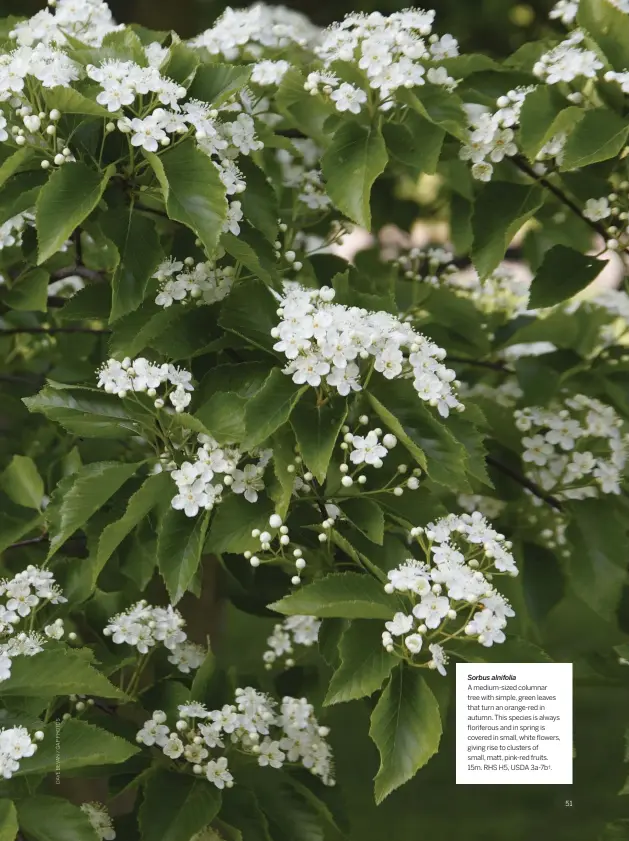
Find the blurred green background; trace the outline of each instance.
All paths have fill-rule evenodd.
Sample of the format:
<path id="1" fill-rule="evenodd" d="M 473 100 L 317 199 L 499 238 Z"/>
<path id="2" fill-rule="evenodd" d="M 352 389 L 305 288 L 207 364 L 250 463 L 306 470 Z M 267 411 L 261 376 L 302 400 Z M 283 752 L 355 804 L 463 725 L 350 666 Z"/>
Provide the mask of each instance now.
<path id="1" fill-rule="evenodd" d="M 438 32 L 451 32 L 458 38 L 464 51 L 477 51 L 499 56 L 508 54 L 526 41 L 534 39 L 547 29 L 547 15 L 555 0 L 529 0 L 523 3 L 510 0 L 434 0 L 415 4 L 436 9 L 438 17 Z M 229 3 L 223 0 L 119 0 L 112 0 L 109 4 L 118 22 L 136 22 L 154 29 L 166 30 L 175 29 L 181 36 L 188 37 L 208 27 Z M 319 25 L 326 25 L 354 10 L 391 12 L 414 4 L 403 0 L 352 0 L 294 0 L 285 4 L 306 14 Z M 45 0 L 0 0 L 0 15 L 13 15 L 28 16 L 45 7 Z M 233 6 L 250 5 L 235 2 Z"/>

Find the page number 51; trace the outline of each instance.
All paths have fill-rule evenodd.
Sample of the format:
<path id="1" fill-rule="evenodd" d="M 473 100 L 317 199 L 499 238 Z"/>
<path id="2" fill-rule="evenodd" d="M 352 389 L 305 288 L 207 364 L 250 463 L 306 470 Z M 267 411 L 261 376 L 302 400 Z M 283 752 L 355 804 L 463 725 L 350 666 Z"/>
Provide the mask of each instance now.
<path id="1" fill-rule="evenodd" d="M 566 800 L 565 803 L 565 807 L 572 807 L 573 805 L 573 801 L 571 800 Z"/>

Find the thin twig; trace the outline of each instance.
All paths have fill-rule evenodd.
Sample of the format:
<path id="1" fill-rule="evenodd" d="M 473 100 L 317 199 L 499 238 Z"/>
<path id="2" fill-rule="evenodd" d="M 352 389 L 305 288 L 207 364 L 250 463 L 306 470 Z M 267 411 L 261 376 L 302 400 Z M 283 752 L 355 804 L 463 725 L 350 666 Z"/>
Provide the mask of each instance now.
<path id="1" fill-rule="evenodd" d="M 48 535 L 46 533 L 37 537 L 23 540 L 12 544 L 5 548 L 3 551 L 6 551 L 31 545 L 35 545 L 43 542 L 48 539 Z"/>
<path id="2" fill-rule="evenodd" d="M 81 236 L 82 232 L 80 227 L 77 227 L 73 234 L 73 240 L 75 248 L 75 251 L 77 266 L 84 267 L 83 252 Z"/>
<path id="3" fill-rule="evenodd" d="M 455 356 L 448 354 L 447 357 L 447 361 L 456 363 L 467 364 L 473 366 L 485 368 L 506 373 L 515 373 L 506 364 L 499 362 L 493 362 L 489 361 L 472 359 L 468 358 Z"/>
<path id="4" fill-rule="evenodd" d="M 105 273 L 101 271 L 96 270 L 77 264 L 76 266 L 66 267 L 51 274 L 51 279 L 54 281 L 62 280 L 71 277 L 76 276 L 96 282 L 103 281 L 105 278 Z"/>
<path id="5" fill-rule="evenodd" d="M 44 334 L 73 333 L 94 334 L 98 335 L 109 334 L 113 331 L 107 329 L 98 329 L 83 327 L 52 327 L 48 328 L 40 327 L 18 327 L 20 328 L 0 329 L 0 336 L 22 334 Z"/>
<path id="6" fill-rule="evenodd" d="M 563 506 L 556 498 L 547 493 L 536 484 L 517 471 L 509 467 L 491 456 L 486 456 L 487 463 L 495 468 L 529 490 L 537 497 L 545 502 L 557 511 L 563 511 Z"/>
<path id="7" fill-rule="evenodd" d="M 593 230 L 606 240 L 609 238 L 609 234 L 603 225 L 586 217 L 579 205 L 548 179 L 544 176 L 537 175 L 532 167 L 525 160 L 520 157 L 509 158 L 515 166 L 538 183 L 547 189 L 561 202 L 568 208 Z"/>

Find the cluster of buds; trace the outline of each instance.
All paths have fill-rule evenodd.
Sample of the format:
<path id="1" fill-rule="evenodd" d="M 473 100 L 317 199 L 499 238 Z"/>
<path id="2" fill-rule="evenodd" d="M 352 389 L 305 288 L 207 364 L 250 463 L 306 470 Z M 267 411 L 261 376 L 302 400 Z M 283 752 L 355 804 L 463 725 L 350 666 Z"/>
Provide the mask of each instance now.
<path id="1" fill-rule="evenodd" d="M 255 569 L 263 563 L 278 562 L 293 565 L 296 571 L 291 580 L 294 586 L 301 584 L 301 574 L 307 565 L 301 548 L 297 547 L 290 551 L 290 545 L 291 541 L 288 528 L 283 522 L 279 514 L 274 514 L 269 517 L 268 526 L 274 531 L 256 529 L 252 529 L 252 537 L 260 541 L 260 551 L 258 555 L 250 551 L 245 551 L 244 556 Z"/>

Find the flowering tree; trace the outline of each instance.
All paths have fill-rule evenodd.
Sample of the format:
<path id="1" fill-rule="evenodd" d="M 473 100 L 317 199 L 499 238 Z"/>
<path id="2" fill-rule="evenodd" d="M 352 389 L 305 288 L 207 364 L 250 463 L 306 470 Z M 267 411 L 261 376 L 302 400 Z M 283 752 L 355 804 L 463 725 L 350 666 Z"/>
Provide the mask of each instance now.
<path id="1" fill-rule="evenodd" d="M 102 0 L 53 0 L 31 19 L 4 21 L 0 62 L 0 331 L 2 400 L 0 690 L 1 837 L 53 841 L 136 838 L 146 841 L 210 840 L 317 841 L 344 834 L 342 744 L 326 722 L 336 704 L 367 705 L 380 762 L 373 789 L 379 804 L 437 754 L 447 722 L 454 662 L 571 660 L 579 678 L 628 689 L 627 513 L 629 298 L 622 286 L 579 295 L 605 270 L 623 280 L 629 256 L 629 9 L 623 0 L 560 0 L 551 15 L 557 27 L 554 43 L 528 43 L 502 65 L 481 55 L 460 55 L 455 37 L 439 33 L 433 11 L 355 14 L 323 32 L 289 9 L 260 5 L 226 13 L 188 44 L 174 34 L 116 25 Z M 402 227 L 420 213 L 447 231 L 425 244 L 387 245 L 378 233 L 392 223 Z M 225 627 L 245 616 L 257 667 L 244 667 Z M 373 232 L 371 246 L 350 256 L 346 236 L 356 227 Z M 421 207 L 399 197 L 416 183 L 432 186 Z"/>

